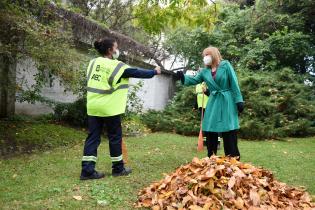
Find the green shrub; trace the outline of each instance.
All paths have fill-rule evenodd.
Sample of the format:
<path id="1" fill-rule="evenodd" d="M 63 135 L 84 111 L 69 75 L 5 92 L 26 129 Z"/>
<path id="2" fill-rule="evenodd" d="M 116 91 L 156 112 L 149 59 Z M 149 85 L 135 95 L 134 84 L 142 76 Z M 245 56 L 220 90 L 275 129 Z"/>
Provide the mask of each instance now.
<path id="1" fill-rule="evenodd" d="M 86 126 L 87 124 L 86 98 L 81 98 L 76 101 L 72 103 L 60 103 L 55 106 L 54 111 L 55 119 L 59 121 L 62 121 L 74 126 Z"/>
<path id="2" fill-rule="evenodd" d="M 139 116 L 135 114 L 130 114 L 129 112 L 129 115 L 123 115 L 122 125 L 123 133 L 124 136 L 140 136 L 144 134 L 149 132 L 148 128 L 144 125 Z"/>
<path id="3" fill-rule="evenodd" d="M 244 73 L 240 75 L 240 82 L 245 101 L 245 110 L 241 117 L 241 124 L 240 135 L 245 138 L 259 139 L 268 138 L 278 138 L 292 136 L 300 136 L 298 137 L 314 135 L 315 128 L 313 122 L 315 118 L 315 95 L 313 87 L 304 85 L 304 77 L 298 74 L 294 74 L 292 70 L 287 67 L 276 72 L 262 73 Z M 253 84 L 255 84 L 255 88 L 253 88 Z"/>

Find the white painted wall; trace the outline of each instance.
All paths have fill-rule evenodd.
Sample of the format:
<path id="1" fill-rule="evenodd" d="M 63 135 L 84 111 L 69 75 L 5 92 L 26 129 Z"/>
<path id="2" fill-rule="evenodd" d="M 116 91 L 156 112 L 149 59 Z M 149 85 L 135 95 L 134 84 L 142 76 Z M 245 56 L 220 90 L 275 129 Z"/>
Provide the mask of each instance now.
<path id="1" fill-rule="evenodd" d="M 143 87 L 141 89 L 137 94 L 137 96 L 141 98 L 143 100 L 144 104 L 144 111 L 147 111 L 148 109 L 159 110 L 163 110 L 166 105 L 172 97 L 174 93 L 174 83 L 172 77 L 169 75 L 159 75 L 149 79 L 141 79 L 144 83 Z M 130 85 L 135 84 L 140 81 L 140 79 L 131 78 L 130 81 Z"/>
<path id="2" fill-rule="evenodd" d="M 35 84 L 34 75 L 38 72 L 34 63 L 29 57 L 25 59 L 20 59 L 17 64 L 17 69 L 16 73 L 17 85 L 18 85 L 25 90 L 30 89 Z M 41 95 L 55 101 L 60 102 L 72 102 L 76 100 L 77 96 L 70 92 L 69 91 L 65 92 L 65 89 L 58 78 L 54 78 L 50 84 L 46 84 L 42 90 Z M 15 106 L 15 113 L 18 114 L 35 115 L 51 113 L 53 112 L 52 108 L 45 104 L 39 103 L 32 104 L 25 102 L 21 103 L 16 101 Z"/>

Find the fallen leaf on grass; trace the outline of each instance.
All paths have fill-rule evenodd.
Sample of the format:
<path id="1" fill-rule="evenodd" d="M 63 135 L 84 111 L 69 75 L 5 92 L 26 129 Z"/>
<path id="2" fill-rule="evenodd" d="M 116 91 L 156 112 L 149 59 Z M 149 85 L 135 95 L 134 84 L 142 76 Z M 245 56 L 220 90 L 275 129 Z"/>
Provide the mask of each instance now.
<path id="1" fill-rule="evenodd" d="M 97 200 L 97 204 L 101 206 L 105 206 L 109 204 L 108 203 L 106 200 Z"/>
<path id="2" fill-rule="evenodd" d="M 73 196 L 74 199 L 80 201 L 82 200 L 82 196 Z"/>

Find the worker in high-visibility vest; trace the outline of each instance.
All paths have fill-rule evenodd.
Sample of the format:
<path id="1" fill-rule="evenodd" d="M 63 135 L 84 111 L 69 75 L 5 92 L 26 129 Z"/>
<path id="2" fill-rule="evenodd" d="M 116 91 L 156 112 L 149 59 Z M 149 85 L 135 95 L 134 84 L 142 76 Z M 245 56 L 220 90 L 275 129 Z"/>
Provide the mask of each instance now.
<path id="1" fill-rule="evenodd" d="M 206 83 L 201 83 L 196 85 L 196 89 L 195 89 L 197 96 L 197 100 L 198 110 L 205 109 L 208 101 L 208 96 L 206 94 L 203 96 L 205 88 L 206 90 L 207 88 L 205 84 Z"/>
<path id="2" fill-rule="evenodd" d="M 161 74 L 161 70 L 159 66 L 152 70 L 148 70 L 130 67 L 117 59 L 119 55 L 118 44 L 114 39 L 109 39 L 105 38 L 95 42 L 94 45 L 95 49 L 100 53 L 100 57 L 91 60 L 87 69 L 87 103 L 88 125 L 89 134 L 85 142 L 82 160 L 82 169 L 80 179 L 82 180 L 93 179 L 99 179 L 104 177 L 104 173 L 96 171 L 95 168 L 97 157 L 97 150 L 100 143 L 104 123 L 105 124 L 109 141 L 110 155 L 112 163 L 112 176 L 123 176 L 131 173 L 131 169 L 124 167 L 122 152 L 122 137 L 121 116 L 125 111 L 127 101 L 128 85 L 128 78 L 151 78 L 156 75 Z"/>
<path id="3" fill-rule="evenodd" d="M 205 83 L 205 82 L 198 84 L 197 84 L 195 89 L 197 96 L 197 104 L 200 115 L 201 117 L 202 110 L 204 114 L 206 109 L 206 108 L 209 98 L 210 93 Z M 220 133 L 218 133 L 218 140 L 217 149 L 220 149 L 220 145 L 222 134 Z M 204 134 L 204 142 L 206 142 L 206 138 Z"/>

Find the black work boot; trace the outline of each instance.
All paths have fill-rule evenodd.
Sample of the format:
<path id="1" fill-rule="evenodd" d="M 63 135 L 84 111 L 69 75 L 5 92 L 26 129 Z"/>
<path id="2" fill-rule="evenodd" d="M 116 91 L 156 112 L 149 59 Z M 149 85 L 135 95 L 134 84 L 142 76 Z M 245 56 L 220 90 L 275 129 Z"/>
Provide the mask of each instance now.
<path id="1" fill-rule="evenodd" d="M 100 179 L 104 177 L 105 175 L 104 173 L 100 172 L 94 171 L 94 173 L 88 176 L 84 176 L 82 175 L 80 176 L 80 180 L 84 180 L 95 179 Z"/>
<path id="2" fill-rule="evenodd" d="M 126 176 L 130 174 L 131 172 L 132 174 L 132 169 L 128 168 L 124 168 L 121 172 L 112 172 L 112 176 L 116 177 L 121 176 Z"/>

